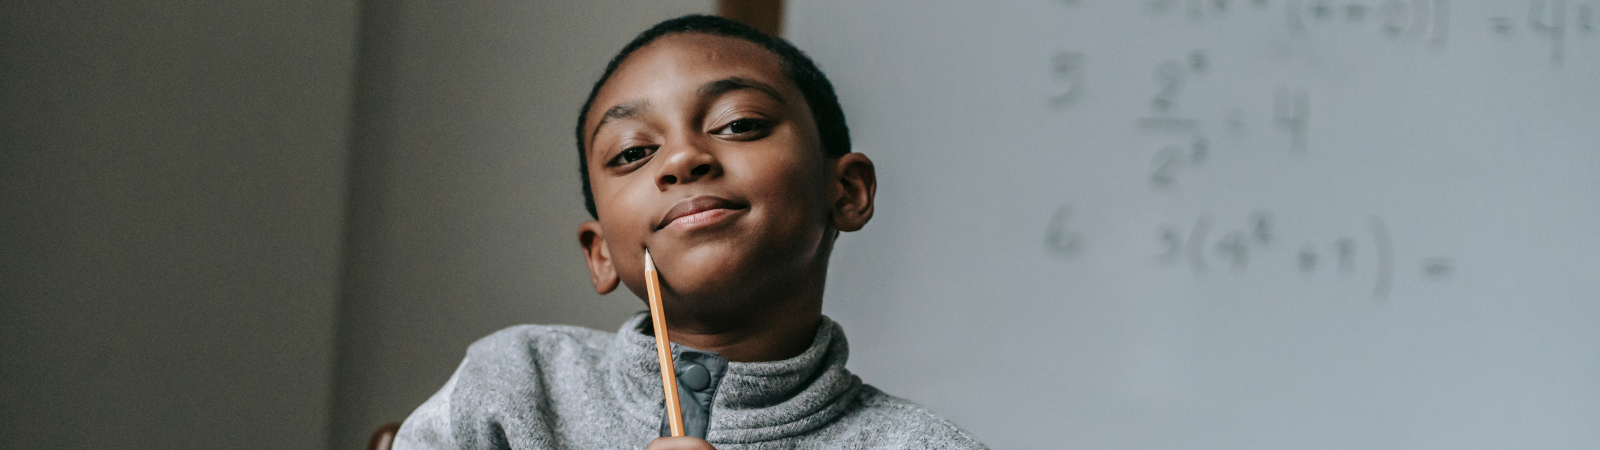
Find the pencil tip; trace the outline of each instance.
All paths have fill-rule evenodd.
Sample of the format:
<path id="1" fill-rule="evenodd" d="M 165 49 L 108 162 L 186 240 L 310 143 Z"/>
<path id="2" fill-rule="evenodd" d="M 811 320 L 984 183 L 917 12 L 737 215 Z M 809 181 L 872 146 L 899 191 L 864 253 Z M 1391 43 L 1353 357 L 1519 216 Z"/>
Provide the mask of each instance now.
<path id="1" fill-rule="evenodd" d="M 651 256 L 648 249 L 645 249 L 644 257 L 645 261 L 645 271 L 656 271 L 656 269 Z"/>

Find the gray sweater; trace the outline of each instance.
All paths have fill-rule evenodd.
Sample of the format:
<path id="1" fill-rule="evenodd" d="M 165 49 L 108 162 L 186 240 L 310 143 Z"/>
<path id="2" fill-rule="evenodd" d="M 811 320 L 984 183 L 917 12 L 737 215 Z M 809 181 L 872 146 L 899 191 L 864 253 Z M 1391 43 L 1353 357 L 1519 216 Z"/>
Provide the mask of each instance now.
<path id="1" fill-rule="evenodd" d="M 394 446 L 396 450 L 431 448 L 518 449 L 607 449 L 642 448 L 661 434 L 664 403 L 653 338 L 637 331 L 648 315 L 638 315 L 614 334 L 570 326 L 518 326 L 501 330 L 471 345 L 463 362 L 446 384 L 403 423 Z M 812 345 L 800 355 L 783 361 L 739 363 L 673 344 L 679 373 L 699 362 L 709 367 L 711 378 L 691 374 L 690 387 L 680 378 L 680 396 L 688 419 L 700 408 L 702 423 L 690 435 L 702 434 L 718 450 L 816 448 L 841 449 L 981 449 L 985 447 L 955 425 L 914 404 L 865 385 L 845 368 L 849 350 L 842 328 L 824 316 Z"/>

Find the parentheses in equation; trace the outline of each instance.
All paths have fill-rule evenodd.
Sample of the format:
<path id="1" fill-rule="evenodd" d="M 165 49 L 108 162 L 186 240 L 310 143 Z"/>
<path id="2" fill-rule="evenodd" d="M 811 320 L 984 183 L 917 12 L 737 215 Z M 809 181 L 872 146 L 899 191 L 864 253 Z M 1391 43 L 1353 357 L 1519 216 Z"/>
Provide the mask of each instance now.
<path id="1" fill-rule="evenodd" d="M 1377 260 L 1377 267 L 1373 293 L 1374 300 L 1381 302 L 1387 300 L 1391 292 L 1394 278 L 1394 265 L 1393 244 L 1388 228 L 1382 218 L 1374 215 L 1368 217 L 1368 225 L 1374 239 L 1375 253 Z"/>
<path id="2" fill-rule="evenodd" d="M 1205 260 L 1204 245 L 1211 226 L 1211 218 L 1207 215 L 1201 215 L 1196 221 L 1192 228 L 1188 239 L 1186 252 L 1192 271 L 1196 273 L 1203 273 L 1207 271 L 1207 266 Z"/>

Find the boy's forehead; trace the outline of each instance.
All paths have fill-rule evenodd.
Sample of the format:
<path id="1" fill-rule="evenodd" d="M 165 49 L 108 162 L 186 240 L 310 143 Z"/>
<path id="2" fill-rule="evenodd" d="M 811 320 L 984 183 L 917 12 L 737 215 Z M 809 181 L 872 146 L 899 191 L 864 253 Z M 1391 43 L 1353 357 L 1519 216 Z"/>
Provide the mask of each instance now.
<path id="1" fill-rule="evenodd" d="M 697 33 L 681 33 L 662 37 L 628 56 L 602 87 L 587 115 L 587 128 L 594 130 L 600 115 L 615 105 L 623 103 L 655 104 L 675 96 L 695 94 L 705 84 L 732 77 L 754 80 L 772 86 L 783 96 L 798 100 L 799 91 L 784 73 L 780 57 L 760 45 L 741 39 Z"/>

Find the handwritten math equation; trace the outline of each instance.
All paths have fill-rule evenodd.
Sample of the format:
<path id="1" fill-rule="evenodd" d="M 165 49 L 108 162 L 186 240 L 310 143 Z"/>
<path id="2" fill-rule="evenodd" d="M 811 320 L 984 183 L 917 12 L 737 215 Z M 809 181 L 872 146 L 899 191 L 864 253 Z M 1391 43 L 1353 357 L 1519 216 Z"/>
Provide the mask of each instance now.
<path id="1" fill-rule="evenodd" d="M 1547 51 L 1550 70 L 1559 70 L 1574 55 L 1600 55 L 1600 33 L 1596 33 L 1600 0 L 1516 0 L 1470 3 L 1447 0 L 1143 0 L 1143 13 L 1154 20 L 1237 26 L 1240 22 L 1230 17 L 1253 15 L 1281 24 L 1290 36 L 1376 36 L 1395 45 L 1408 44 L 1436 53 L 1448 51 L 1453 42 L 1531 42 L 1538 51 Z M 1270 211 L 1261 210 L 1244 217 L 1220 217 L 1210 214 L 1154 225 L 1148 249 L 1152 261 L 1166 270 L 1185 270 L 1197 277 L 1244 273 L 1264 264 L 1287 265 L 1307 277 L 1331 276 L 1369 285 L 1372 298 L 1388 299 L 1397 279 L 1410 272 L 1430 283 L 1448 279 L 1456 270 L 1456 260 L 1445 255 L 1398 261 L 1388 226 L 1381 216 L 1365 217 L 1365 226 L 1326 236 L 1298 235 L 1279 229 Z M 1262 133 L 1253 142 L 1277 143 L 1285 154 L 1302 155 L 1315 151 L 1311 137 L 1316 102 L 1306 84 L 1295 80 L 1265 84 L 1260 88 L 1270 92 L 1270 105 L 1225 105 L 1199 113 L 1185 105 L 1185 92 L 1204 87 L 1204 80 L 1226 64 L 1204 48 L 1187 48 L 1163 55 L 1152 65 L 1149 89 L 1140 100 L 1143 112 L 1131 120 L 1134 129 L 1147 136 L 1156 136 L 1145 177 L 1151 190 L 1169 193 L 1216 158 L 1233 154 L 1236 140 L 1220 138 Z M 1047 65 L 1052 86 L 1045 96 L 1048 106 L 1061 111 L 1076 107 L 1086 96 L 1089 76 L 1095 69 L 1087 52 L 1070 50 L 1050 53 Z M 1067 260 L 1083 253 L 1093 241 L 1078 233 L 1070 206 L 1062 206 L 1049 219 L 1042 244 L 1047 253 Z M 1078 8 L 1086 1 L 1062 0 L 1063 8 Z"/>
<path id="2" fill-rule="evenodd" d="M 1381 0 L 1372 2 L 1319 0 L 1286 0 L 1278 2 L 1263 0 L 1233 1 L 1227 0 L 1151 0 L 1146 3 L 1151 16 L 1170 16 L 1180 8 L 1188 19 L 1196 21 L 1225 18 L 1231 14 L 1270 13 L 1275 9 L 1281 9 L 1287 30 L 1296 34 L 1318 31 L 1315 27 L 1364 27 L 1394 38 L 1406 37 L 1426 39 L 1434 45 L 1442 46 L 1448 41 L 1450 17 L 1450 0 Z"/>
<path id="3" fill-rule="evenodd" d="M 1581 37 L 1584 45 L 1600 45 L 1595 31 L 1600 0 L 1556 0 L 1498 1 L 1490 3 L 1488 17 L 1453 18 L 1451 0 L 1391 0 L 1365 1 L 1302 0 L 1146 0 L 1147 14 L 1159 18 L 1180 16 L 1192 21 L 1218 20 L 1240 14 L 1283 14 L 1285 26 L 1292 34 L 1374 32 L 1395 40 L 1424 40 L 1437 49 L 1444 49 L 1450 40 L 1452 23 L 1467 20 L 1470 29 L 1487 31 L 1501 39 L 1547 39 L 1551 66 L 1561 66 L 1575 37 Z M 1149 115 L 1135 119 L 1135 127 L 1144 132 L 1174 135 L 1174 141 L 1158 149 L 1153 155 L 1149 177 L 1152 187 L 1167 188 L 1183 170 L 1203 164 L 1211 152 L 1209 132 L 1242 133 L 1247 122 L 1255 117 L 1244 107 L 1232 107 L 1221 117 L 1189 117 L 1176 114 L 1183 91 L 1214 64 L 1205 49 L 1192 49 L 1185 54 L 1173 56 L 1155 63 L 1152 89 L 1148 98 Z M 1305 87 L 1282 83 L 1274 88 L 1270 116 L 1265 119 L 1282 136 L 1290 152 L 1308 152 L 1312 98 Z M 1049 104 L 1057 109 L 1071 108 L 1083 97 L 1090 68 L 1085 52 L 1061 51 L 1049 56 L 1050 77 L 1056 82 L 1056 90 L 1047 96 Z M 1063 1 L 1069 7 L 1079 6 L 1080 1 Z"/>
<path id="4" fill-rule="evenodd" d="M 1293 34 L 1328 31 L 1340 26 L 1339 31 L 1361 29 L 1373 30 L 1391 38 L 1424 39 L 1436 47 L 1444 47 L 1449 41 L 1452 19 L 1451 0 L 1379 0 L 1375 1 L 1285 0 L 1276 2 L 1264 0 L 1147 0 L 1146 5 L 1150 15 L 1160 17 L 1182 15 L 1193 21 L 1221 19 L 1233 14 L 1272 13 L 1275 8 L 1283 15 L 1285 27 Z M 1550 59 L 1552 64 L 1560 65 L 1564 56 L 1567 39 L 1573 33 L 1588 35 L 1595 31 L 1597 5 L 1587 0 L 1533 0 L 1518 2 L 1496 0 L 1489 3 L 1501 11 L 1486 18 L 1470 18 L 1504 38 L 1511 38 L 1520 31 L 1550 42 Z M 1475 29 L 1477 24 L 1467 23 Z"/>
<path id="5" fill-rule="evenodd" d="M 1386 300 L 1392 292 L 1397 273 L 1393 239 L 1385 221 L 1379 216 L 1366 217 L 1365 228 L 1327 236 L 1291 236 L 1279 230 L 1270 211 L 1258 210 L 1248 216 L 1221 220 L 1211 214 L 1201 214 L 1191 222 L 1159 224 L 1152 234 L 1148 252 L 1155 265 L 1167 269 L 1185 268 L 1197 278 L 1219 273 L 1244 274 L 1254 265 L 1265 264 L 1291 265 L 1306 278 L 1330 273 L 1350 282 L 1370 283 L 1371 298 L 1378 301 Z M 1045 230 L 1043 244 L 1047 253 L 1064 260 L 1077 257 L 1087 248 L 1088 240 L 1074 227 L 1072 207 L 1063 204 L 1052 216 Z M 1453 257 L 1433 256 L 1416 261 L 1417 272 L 1422 279 L 1435 282 L 1446 280 L 1456 270 Z"/>
<path id="6" fill-rule="evenodd" d="M 1243 134 L 1251 120 L 1244 107 L 1230 107 L 1219 117 L 1200 117 L 1175 114 L 1174 110 L 1181 100 L 1181 94 L 1194 76 L 1205 73 L 1210 62 L 1204 49 L 1195 49 L 1182 56 L 1163 60 L 1156 67 L 1157 86 L 1148 99 L 1148 114 L 1134 119 L 1135 128 L 1148 135 L 1164 136 L 1168 142 L 1155 151 L 1150 161 L 1148 179 L 1151 186 L 1158 189 L 1170 188 L 1184 172 L 1198 168 L 1206 162 L 1213 150 L 1210 132 L 1223 132 L 1235 135 Z M 1266 119 L 1291 154 L 1306 154 L 1309 139 L 1311 106 L 1310 95 L 1305 87 L 1283 85 L 1273 90 L 1271 113 Z M 1062 62 L 1081 59 L 1081 55 L 1063 55 Z M 1073 64 L 1061 64 L 1057 67 L 1077 67 Z M 1057 96 L 1053 100 L 1059 102 L 1065 97 Z M 1078 95 L 1070 91 L 1066 95 Z"/>

